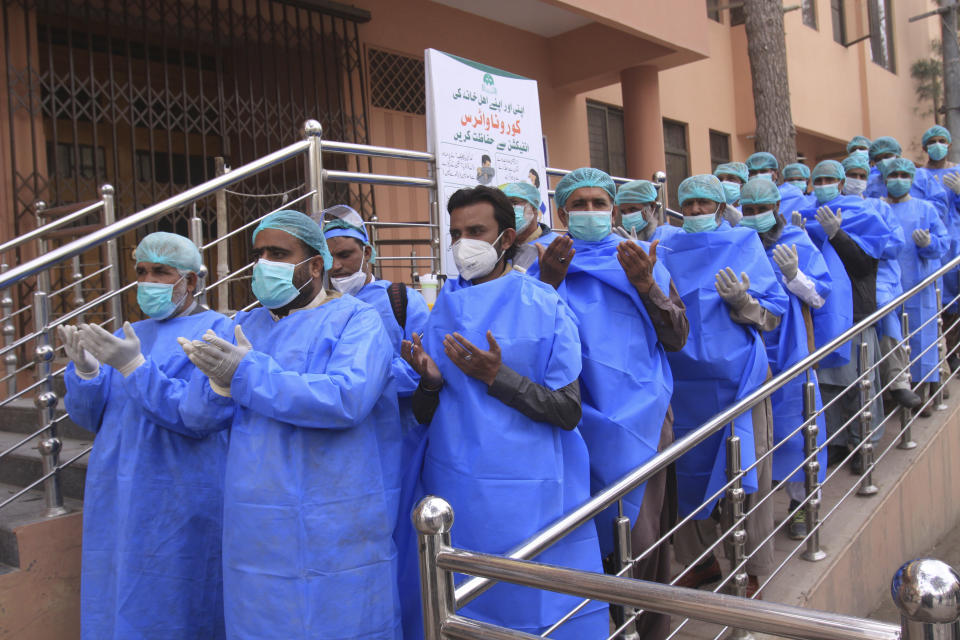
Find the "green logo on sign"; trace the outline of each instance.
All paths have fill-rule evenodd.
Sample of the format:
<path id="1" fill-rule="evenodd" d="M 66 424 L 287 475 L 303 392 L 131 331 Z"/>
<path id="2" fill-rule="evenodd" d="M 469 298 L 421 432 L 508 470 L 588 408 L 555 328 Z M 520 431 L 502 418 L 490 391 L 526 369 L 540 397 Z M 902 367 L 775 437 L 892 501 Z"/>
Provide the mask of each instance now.
<path id="1" fill-rule="evenodd" d="M 482 91 L 488 93 L 492 94 L 496 94 L 497 90 L 494 84 L 494 80 L 493 76 L 489 73 L 485 73 L 483 79 L 483 86 L 481 87 Z"/>

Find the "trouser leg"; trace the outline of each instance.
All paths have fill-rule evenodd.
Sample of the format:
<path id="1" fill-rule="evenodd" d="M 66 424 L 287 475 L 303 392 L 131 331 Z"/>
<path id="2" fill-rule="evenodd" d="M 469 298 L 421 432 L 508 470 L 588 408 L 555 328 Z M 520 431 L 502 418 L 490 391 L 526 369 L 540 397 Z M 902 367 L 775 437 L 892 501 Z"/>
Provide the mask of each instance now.
<path id="1" fill-rule="evenodd" d="M 899 344 L 895 338 L 883 335 L 880 339 L 880 351 L 883 359 L 880 363 L 880 378 L 883 385 L 889 385 L 889 390 L 904 389 L 910 389 L 909 361 L 903 344 Z"/>
<path id="2" fill-rule="evenodd" d="M 756 467 L 759 490 L 746 496 L 744 508 L 745 512 L 753 511 L 747 518 L 745 524 L 747 535 L 747 552 L 750 557 L 746 564 L 746 572 L 751 575 L 767 575 L 772 571 L 774 563 L 774 547 L 772 538 L 766 542 L 761 542 L 774 531 L 774 501 L 770 498 L 759 504 L 772 490 L 772 456 L 767 455 L 773 443 L 773 423 L 770 399 L 768 398 L 753 409 L 753 427 L 756 459 L 761 461 Z"/>

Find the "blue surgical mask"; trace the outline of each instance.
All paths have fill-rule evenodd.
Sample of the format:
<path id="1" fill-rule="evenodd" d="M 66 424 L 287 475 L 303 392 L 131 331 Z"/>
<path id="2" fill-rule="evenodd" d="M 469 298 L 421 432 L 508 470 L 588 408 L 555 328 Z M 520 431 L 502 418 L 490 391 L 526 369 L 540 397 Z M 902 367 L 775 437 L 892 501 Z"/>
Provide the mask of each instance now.
<path id="1" fill-rule="evenodd" d="M 686 214 L 683 218 L 683 222 L 682 226 L 683 230 L 689 233 L 693 233 L 711 231 L 715 230 L 718 226 L 716 213 L 693 216 Z"/>
<path id="2" fill-rule="evenodd" d="M 839 187 L 839 183 L 833 183 L 831 184 L 823 185 L 814 187 L 814 194 L 819 204 L 823 204 L 833 200 L 840 195 Z"/>
<path id="3" fill-rule="evenodd" d="M 869 151 L 865 149 L 855 149 L 850 155 L 855 157 L 869 159 Z"/>
<path id="4" fill-rule="evenodd" d="M 726 182 L 721 182 L 722 186 L 724 190 L 725 198 L 727 204 L 732 204 L 740 199 L 741 187 L 740 183 Z"/>
<path id="5" fill-rule="evenodd" d="M 586 241 L 598 241 L 610 235 L 612 222 L 612 211 L 570 211 L 568 229 L 572 237 Z"/>
<path id="6" fill-rule="evenodd" d="M 529 224 L 526 219 L 525 213 L 526 207 L 523 205 L 514 205 L 513 207 L 515 215 L 515 230 L 519 233 L 525 229 Z"/>
<path id="7" fill-rule="evenodd" d="M 791 180 L 787 182 L 796 187 L 803 192 L 806 192 L 807 184 L 806 180 Z"/>
<path id="8" fill-rule="evenodd" d="M 939 161 L 946 157 L 948 150 L 948 145 L 945 143 L 932 143 L 927 146 L 927 152 L 932 161 Z"/>
<path id="9" fill-rule="evenodd" d="M 771 172 L 765 172 L 761 173 L 757 173 L 754 177 L 756 177 L 766 179 L 771 181 L 772 183 L 774 180 L 773 173 Z"/>
<path id="10" fill-rule="evenodd" d="M 887 191 L 889 195 L 894 198 L 898 198 L 902 197 L 908 193 L 912 186 L 912 179 L 908 178 L 890 178 L 886 180 Z"/>
<path id="11" fill-rule="evenodd" d="M 258 260 L 253 269 L 252 288 L 254 294 L 263 306 L 269 309 L 281 308 L 296 299 L 302 289 L 308 285 L 310 280 L 298 289 L 293 283 L 295 268 L 309 259 L 297 264 L 281 262 L 276 262 L 263 259 Z"/>
<path id="12" fill-rule="evenodd" d="M 740 222 L 740 226 L 751 228 L 761 233 L 768 231 L 776 225 L 776 218 L 772 210 L 750 216 L 744 215 Z"/>
<path id="13" fill-rule="evenodd" d="M 178 301 L 173 301 L 173 291 L 176 283 L 172 284 L 147 282 L 139 282 L 137 286 L 137 301 L 141 311 L 149 317 L 156 320 L 163 320 L 171 316 L 176 310 L 183 298 Z M 182 277 L 176 282 L 179 283 Z"/>
<path id="14" fill-rule="evenodd" d="M 647 220 L 643 215 L 643 211 L 638 211 L 633 213 L 625 214 L 621 215 L 622 225 L 626 230 L 631 231 L 640 232 L 649 225 Z"/>

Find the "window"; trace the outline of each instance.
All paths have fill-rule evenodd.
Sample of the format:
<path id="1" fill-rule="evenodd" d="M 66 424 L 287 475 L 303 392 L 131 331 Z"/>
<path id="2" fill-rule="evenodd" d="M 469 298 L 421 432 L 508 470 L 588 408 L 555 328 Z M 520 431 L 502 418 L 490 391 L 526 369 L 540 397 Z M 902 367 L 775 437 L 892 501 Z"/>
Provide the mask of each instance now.
<path id="1" fill-rule="evenodd" d="M 844 0 L 831 0 L 831 12 L 833 32 L 833 38 L 838 44 L 846 45 L 846 27 L 844 7 Z"/>
<path id="2" fill-rule="evenodd" d="M 613 176 L 625 176 L 626 171 L 625 147 L 623 117 L 623 109 L 599 103 L 588 101 L 587 106 L 589 146 L 591 166 L 602 170 Z"/>
<path id="3" fill-rule="evenodd" d="M 56 176 L 65 179 L 72 179 L 76 177 L 84 179 L 92 179 L 96 176 L 97 180 L 102 182 L 107 180 L 105 150 L 103 146 L 97 146 L 95 155 L 93 146 L 85 144 L 57 143 L 55 148 L 53 142 L 47 142 L 47 172 L 50 177 Z"/>
<path id="4" fill-rule="evenodd" d="M 730 138 L 729 134 L 718 132 L 710 129 L 709 136 L 711 159 L 711 167 L 715 169 L 720 164 L 726 163 L 730 161 Z"/>
<path id="5" fill-rule="evenodd" d="M 369 82 L 372 106 L 385 109 L 421 115 L 425 114 L 425 69 L 423 60 L 370 48 L 368 52 Z"/>
<path id="6" fill-rule="evenodd" d="M 735 5 L 729 5 L 730 17 L 730 23 L 731 27 L 745 24 L 746 16 L 742 3 L 739 3 Z"/>
<path id="7" fill-rule="evenodd" d="M 872 59 L 875 63 L 894 73 L 896 73 L 894 57 L 891 0 L 868 0 L 868 17 L 870 29 L 870 36 Z"/>
<path id="8" fill-rule="evenodd" d="M 205 164 L 203 157 L 198 155 L 192 155 L 188 157 L 181 153 L 175 153 L 171 155 L 165 152 L 154 152 L 152 167 L 150 152 L 145 150 L 137 150 L 135 157 L 136 180 L 140 182 L 172 183 L 178 185 L 184 185 L 195 186 L 214 176 L 214 157 L 207 157 Z M 188 164 L 189 166 L 189 181 L 188 178 Z"/>
<path id="9" fill-rule="evenodd" d="M 720 11 L 718 7 L 719 0 L 706 0 L 706 4 L 707 14 L 708 19 L 713 20 L 717 22 L 721 22 Z"/>
<path id="10" fill-rule="evenodd" d="M 687 124 L 664 119 L 663 124 L 667 182 L 669 193 L 668 206 L 679 211 L 677 191 L 679 184 L 690 175 L 689 170 L 689 162 L 687 146 Z"/>
<path id="11" fill-rule="evenodd" d="M 802 0 L 801 7 L 803 24 L 813 29 L 817 30 L 817 22 L 815 0 Z"/>

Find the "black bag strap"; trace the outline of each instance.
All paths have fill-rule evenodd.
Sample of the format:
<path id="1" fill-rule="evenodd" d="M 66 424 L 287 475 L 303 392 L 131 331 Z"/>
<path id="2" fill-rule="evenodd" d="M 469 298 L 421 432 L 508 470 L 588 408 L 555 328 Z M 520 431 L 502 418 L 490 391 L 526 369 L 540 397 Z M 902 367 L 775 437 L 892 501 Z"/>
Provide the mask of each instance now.
<path id="1" fill-rule="evenodd" d="M 401 329 L 405 329 L 408 297 L 407 289 L 404 283 L 391 283 L 387 290 L 389 300 L 395 317 Z"/>

